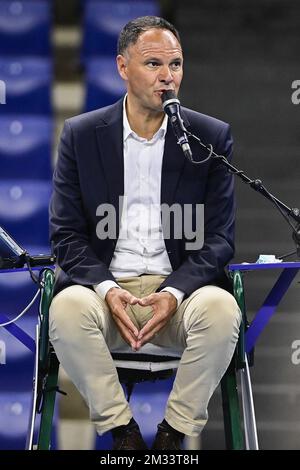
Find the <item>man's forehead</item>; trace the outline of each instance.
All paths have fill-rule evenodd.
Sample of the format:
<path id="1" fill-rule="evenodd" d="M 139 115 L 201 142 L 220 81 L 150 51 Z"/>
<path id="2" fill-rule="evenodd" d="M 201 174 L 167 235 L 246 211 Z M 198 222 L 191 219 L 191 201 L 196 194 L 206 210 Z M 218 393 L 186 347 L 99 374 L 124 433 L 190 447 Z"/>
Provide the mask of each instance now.
<path id="1" fill-rule="evenodd" d="M 167 30 L 159 29 L 150 29 L 141 34 L 138 39 L 136 43 L 132 46 L 135 52 L 145 55 L 157 52 L 157 53 L 176 54 L 182 57 L 182 50 L 179 42 L 172 32 Z"/>

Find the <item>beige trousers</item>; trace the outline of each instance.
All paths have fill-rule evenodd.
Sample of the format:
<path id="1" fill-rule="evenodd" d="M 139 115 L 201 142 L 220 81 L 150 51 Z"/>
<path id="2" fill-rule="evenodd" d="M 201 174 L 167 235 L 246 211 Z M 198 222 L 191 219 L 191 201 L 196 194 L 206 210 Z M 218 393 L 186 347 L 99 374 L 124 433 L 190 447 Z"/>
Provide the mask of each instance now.
<path id="1" fill-rule="evenodd" d="M 165 418 L 169 424 L 179 431 L 187 435 L 197 437 L 207 422 L 207 407 L 210 398 L 230 363 L 238 338 L 241 315 L 234 297 L 223 289 L 213 286 L 206 286 L 198 289 L 183 301 L 167 325 L 152 339 L 151 344 L 144 345 L 139 352 L 144 352 L 152 346 L 156 352 L 163 348 L 167 353 L 180 354 L 181 358 L 174 383 L 166 405 Z M 127 424 L 132 416 L 130 408 L 118 379 L 117 373 L 110 352 L 125 351 L 135 354 L 121 337 L 106 303 L 92 290 L 82 286 L 71 286 L 58 293 L 51 303 L 49 319 L 49 335 L 59 360 L 73 382 L 86 401 L 90 411 L 90 417 L 100 435 L 117 426 Z M 143 297 L 155 291 L 166 277 L 158 275 L 144 275 L 135 277 L 117 279 L 119 285 L 137 297 Z M 136 325 L 142 327 L 152 316 L 151 307 L 128 306 L 127 312 Z"/>

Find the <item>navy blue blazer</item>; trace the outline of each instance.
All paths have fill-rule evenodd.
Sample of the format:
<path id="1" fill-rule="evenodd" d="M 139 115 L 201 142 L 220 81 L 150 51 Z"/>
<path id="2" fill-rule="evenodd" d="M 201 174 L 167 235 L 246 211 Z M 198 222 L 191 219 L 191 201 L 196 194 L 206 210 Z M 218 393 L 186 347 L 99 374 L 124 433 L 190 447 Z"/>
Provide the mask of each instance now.
<path id="1" fill-rule="evenodd" d="M 116 280 L 109 269 L 119 231 L 119 196 L 124 195 L 123 134 L 122 99 L 113 105 L 74 117 L 66 121 L 62 132 L 57 163 L 53 179 L 53 193 L 50 205 L 50 238 L 53 243 L 59 269 L 56 278 L 54 294 L 66 287 L 75 284 L 91 287 L 105 280 Z M 204 204 L 204 246 L 197 250 L 187 250 L 185 235 L 180 239 L 175 239 L 172 226 L 170 236 L 164 240 L 173 270 L 156 291 L 168 286 L 175 287 L 185 292 L 185 298 L 198 288 L 208 284 L 216 284 L 222 286 L 226 280 L 224 276 L 224 268 L 234 254 L 234 228 L 235 210 L 233 177 L 221 163 L 211 159 L 202 165 L 193 165 L 184 156 L 181 149 L 177 144 L 169 123 L 167 128 L 162 167 L 161 190 L 161 204 Z M 218 154 L 223 154 L 230 160 L 232 153 L 232 138 L 228 124 L 216 119 L 182 107 L 185 125 L 205 143 L 211 143 Z M 116 238 L 102 240 L 97 237 L 96 226 L 100 219 L 96 214 L 97 206 L 109 202 L 116 208 L 117 222 Z M 196 143 L 191 143 L 194 158 L 205 158 L 208 154 Z"/>

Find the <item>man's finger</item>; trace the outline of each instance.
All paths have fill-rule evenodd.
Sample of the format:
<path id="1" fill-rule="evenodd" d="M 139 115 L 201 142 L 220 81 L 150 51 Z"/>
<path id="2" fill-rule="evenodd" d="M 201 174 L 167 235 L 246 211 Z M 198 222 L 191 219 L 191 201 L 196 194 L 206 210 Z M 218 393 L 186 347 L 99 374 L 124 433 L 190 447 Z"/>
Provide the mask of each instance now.
<path id="1" fill-rule="evenodd" d="M 121 335 L 125 342 L 131 346 L 133 350 L 137 351 L 137 344 L 136 337 L 134 337 L 131 331 L 125 327 L 121 320 L 116 316 L 115 315 L 113 316 L 118 328 Z"/>
<path id="2" fill-rule="evenodd" d="M 125 313 L 120 316 L 119 317 L 120 320 L 124 325 L 126 327 L 131 331 L 135 338 L 137 338 L 139 333 L 138 329 L 137 328 L 125 312 Z"/>
<path id="3" fill-rule="evenodd" d="M 138 303 L 143 306 L 150 305 L 151 305 L 156 301 L 156 297 L 155 294 L 150 294 L 149 296 L 143 297 L 141 300 L 140 298 Z"/>
<path id="4" fill-rule="evenodd" d="M 131 331 L 136 338 L 137 338 L 139 332 L 137 328 L 131 320 L 126 312 L 122 306 L 121 308 L 115 309 L 114 314 L 124 325 L 125 327 Z"/>
<path id="5" fill-rule="evenodd" d="M 166 322 L 165 320 L 164 320 L 157 324 L 155 328 L 151 329 L 152 330 L 145 334 L 144 334 L 142 338 L 140 340 L 139 338 L 136 344 L 138 350 L 139 349 L 145 344 L 155 337 L 158 332 L 165 326 Z"/>
<path id="6" fill-rule="evenodd" d="M 161 316 L 158 315 L 154 315 L 144 326 L 140 331 L 138 335 L 138 340 L 142 339 L 143 337 L 153 331 L 162 321 L 162 320 Z"/>
<path id="7" fill-rule="evenodd" d="M 134 305 L 138 303 L 140 299 L 134 296 L 128 292 L 126 291 L 125 290 L 123 294 L 122 292 L 122 300 L 124 300 L 131 305 Z"/>

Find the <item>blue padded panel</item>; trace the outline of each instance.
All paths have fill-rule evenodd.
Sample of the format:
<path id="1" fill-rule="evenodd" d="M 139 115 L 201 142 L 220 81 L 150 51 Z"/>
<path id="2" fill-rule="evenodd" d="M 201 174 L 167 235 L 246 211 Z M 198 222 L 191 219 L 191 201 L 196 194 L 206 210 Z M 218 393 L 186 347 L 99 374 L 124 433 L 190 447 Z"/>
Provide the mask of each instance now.
<path id="1" fill-rule="evenodd" d="M 126 89 L 124 82 L 118 72 L 115 58 L 103 56 L 99 58 L 88 59 L 86 66 L 86 88 L 85 111 L 89 111 L 95 109 L 112 104 L 120 98 L 125 93 Z"/>
<path id="2" fill-rule="evenodd" d="M 33 375 L 34 371 L 34 353 L 30 350 L 17 338 L 5 328 L 1 327 L 0 330 L 0 337 L 1 345 L 5 344 L 5 363 L 2 362 L 0 366 L 1 382 L 0 392 L 7 391 L 17 391 L 30 390 L 32 386 Z M 36 310 L 35 315 L 29 315 L 26 313 L 23 317 L 16 321 L 16 325 L 27 333 L 31 338 L 35 339 L 35 326 L 37 322 L 38 301 L 35 305 Z M 11 321 L 17 315 L 9 315 Z M 16 290 L 13 295 L 18 296 L 18 294 Z M 0 301 L 0 310 L 2 313 L 1 303 Z M 27 302 L 23 302 L 25 307 Z"/>
<path id="3" fill-rule="evenodd" d="M 23 392 L 19 392 L 15 391 L 14 393 L 9 392 L 0 392 L 0 414 L 1 418 L 0 425 L 0 450 L 24 450 L 26 441 L 27 431 L 29 420 L 31 401 L 31 391 Z M 37 431 L 37 424 L 34 430 Z"/>
<path id="4" fill-rule="evenodd" d="M 152 1 L 130 1 L 126 2 L 122 1 L 90 1 L 86 3 L 83 27 L 83 47 L 82 52 L 83 60 L 89 56 L 101 54 L 112 55 L 116 55 L 117 39 L 120 31 L 125 24 L 132 19 L 141 16 L 152 15 L 159 16 L 159 9 L 157 3 Z"/>
<path id="5" fill-rule="evenodd" d="M 51 89 L 53 77 L 53 65 L 52 60 L 32 56 L 30 57 L 0 57 L 0 79 L 5 82 L 6 90 L 6 104 L 1 106 L 2 114 L 13 113 L 47 114 L 51 113 L 52 108 L 51 103 Z"/>
<path id="6" fill-rule="evenodd" d="M 0 116 L 0 179 L 15 178 L 44 179 L 48 179 L 52 178 L 51 158 L 53 126 L 53 122 L 51 118 L 44 116 L 14 115 Z"/>
<path id="7" fill-rule="evenodd" d="M 18 243 L 26 249 L 30 246 L 35 245 L 49 245 L 49 232 L 48 209 L 51 192 L 51 183 L 31 180 L 8 180 L 0 183 L 0 225 L 5 228 Z"/>
<path id="8" fill-rule="evenodd" d="M 0 27 L 0 55 L 17 55 L 22 54 L 26 55 L 30 54 L 39 55 L 50 55 L 51 49 L 50 42 L 51 14 L 50 5 L 48 1 L 38 0 L 40 1 L 11 1 L 1 0 Z"/>

